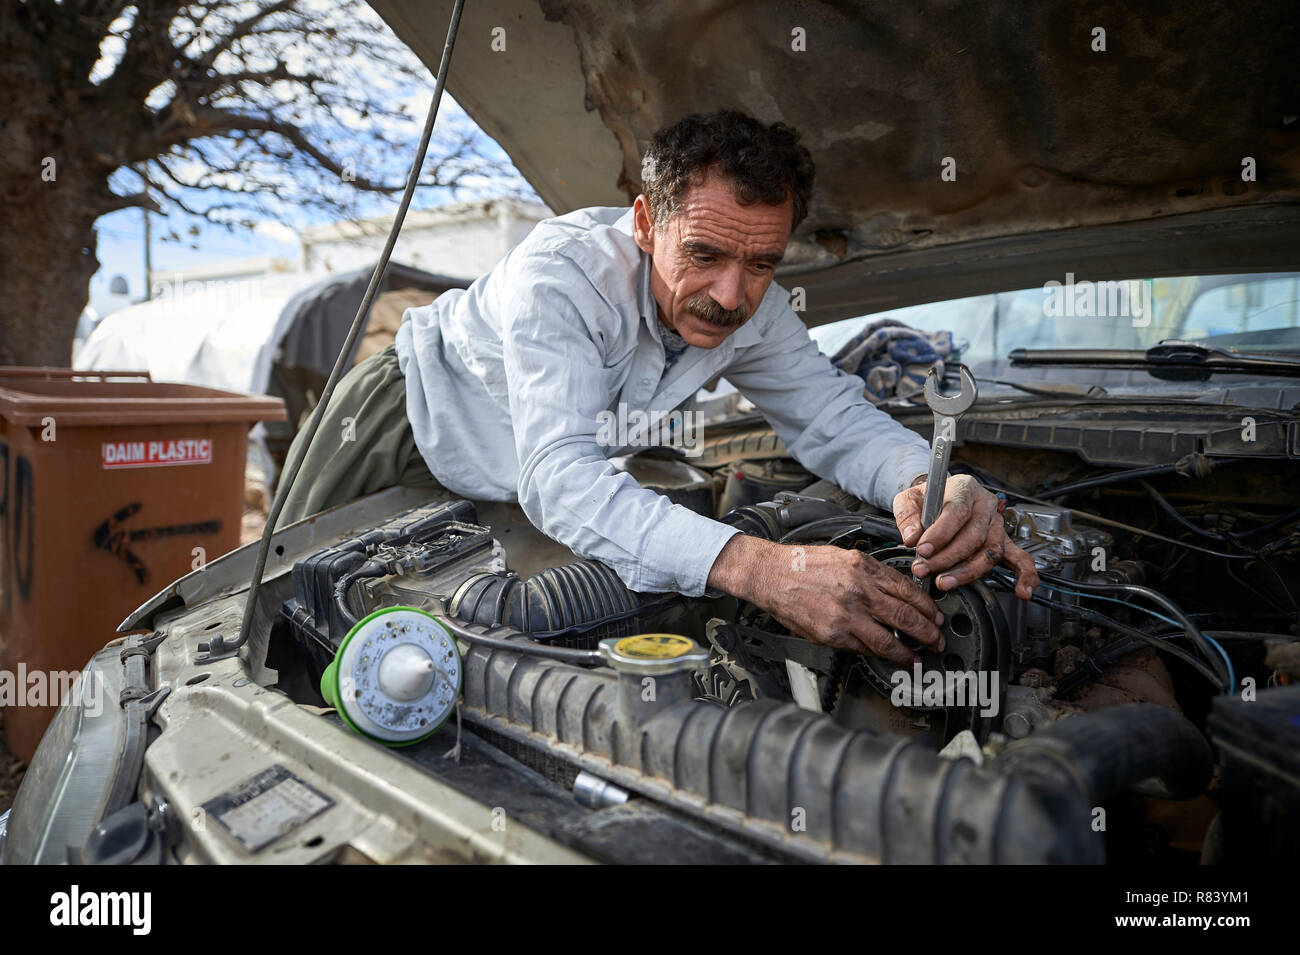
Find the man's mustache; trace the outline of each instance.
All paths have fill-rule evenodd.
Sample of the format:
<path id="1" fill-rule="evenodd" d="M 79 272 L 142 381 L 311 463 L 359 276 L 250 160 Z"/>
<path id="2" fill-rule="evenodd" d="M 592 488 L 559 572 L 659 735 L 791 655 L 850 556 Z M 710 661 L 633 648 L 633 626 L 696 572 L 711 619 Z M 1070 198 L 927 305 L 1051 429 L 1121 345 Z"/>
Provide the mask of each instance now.
<path id="1" fill-rule="evenodd" d="M 686 301 L 685 308 L 688 313 L 712 325 L 725 328 L 736 327 L 744 323 L 749 316 L 749 310 L 745 302 L 733 309 L 725 309 L 708 295 L 701 292 Z"/>

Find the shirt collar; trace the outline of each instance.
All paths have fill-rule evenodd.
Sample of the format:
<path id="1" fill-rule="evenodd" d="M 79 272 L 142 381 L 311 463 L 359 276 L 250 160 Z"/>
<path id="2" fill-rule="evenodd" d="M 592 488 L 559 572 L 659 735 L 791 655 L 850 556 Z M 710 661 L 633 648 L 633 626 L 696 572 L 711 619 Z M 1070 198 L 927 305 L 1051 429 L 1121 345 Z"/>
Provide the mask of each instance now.
<path id="1" fill-rule="evenodd" d="M 651 289 L 652 260 L 650 254 L 640 250 L 640 256 L 638 272 L 638 306 L 641 317 L 651 329 L 652 336 L 658 341 L 662 340 L 660 333 L 661 325 L 658 315 L 658 306 Z"/>

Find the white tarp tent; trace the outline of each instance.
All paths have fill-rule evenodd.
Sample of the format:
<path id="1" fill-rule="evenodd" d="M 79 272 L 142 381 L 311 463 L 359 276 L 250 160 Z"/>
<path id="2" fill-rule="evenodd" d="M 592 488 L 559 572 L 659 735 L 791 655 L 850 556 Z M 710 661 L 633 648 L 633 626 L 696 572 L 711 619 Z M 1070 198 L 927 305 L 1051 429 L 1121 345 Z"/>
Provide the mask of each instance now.
<path id="1" fill-rule="evenodd" d="M 344 273 L 284 273 L 219 283 L 187 283 L 148 301 L 113 312 L 99 323 L 76 355 L 73 368 L 84 370 L 148 371 L 155 381 L 178 382 L 255 395 L 272 393 L 286 399 L 291 421 L 269 432 L 263 422 L 252 429 L 250 454 L 270 485 L 277 471 L 270 449 L 282 456 L 301 418 L 311 407 L 342 346 L 373 271 L 373 266 Z M 391 262 L 372 310 L 366 336 L 356 341 L 350 361 L 358 361 L 392 341 L 405 308 L 426 304 L 448 288 L 467 286 L 468 282 Z M 291 367 L 318 377 L 319 381 L 285 391 L 286 381 L 274 382 L 273 367 Z"/>
<path id="2" fill-rule="evenodd" d="M 160 297 L 116 311 L 103 319 L 87 339 L 75 359 L 74 368 L 88 370 L 147 370 L 156 381 L 180 382 L 251 394 L 266 393 L 274 352 L 293 316 L 284 307 L 294 295 L 328 276 L 322 274 L 292 273 L 205 286 L 188 291 L 166 292 Z"/>

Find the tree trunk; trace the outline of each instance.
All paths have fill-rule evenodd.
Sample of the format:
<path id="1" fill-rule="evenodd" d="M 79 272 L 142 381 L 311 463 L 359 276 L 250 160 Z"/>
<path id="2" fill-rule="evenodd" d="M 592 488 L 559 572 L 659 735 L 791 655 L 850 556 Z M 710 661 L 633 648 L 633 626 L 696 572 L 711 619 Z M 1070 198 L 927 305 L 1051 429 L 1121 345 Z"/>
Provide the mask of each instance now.
<path id="1" fill-rule="evenodd" d="M 93 214 L 86 211 L 94 206 L 94 192 L 79 198 L 78 191 L 63 183 L 48 183 L 48 197 L 37 196 L 20 206 L 0 201 L 0 336 L 0 365 L 46 365 L 67 367 L 71 362 L 71 347 L 78 319 L 87 301 L 90 279 L 98 268 Z"/>
<path id="2" fill-rule="evenodd" d="M 0 365 L 21 364 L 68 366 L 77 321 L 87 300 L 90 278 L 98 269 L 94 220 L 112 207 L 107 175 L 117 166 L 106 143 L 123 124 L 122 120 L 87 106 L 86 78 L 90 65 L 67 28 L 78 21 L 68 16 L 66 7 L 5 2 L 0 7 Z"/>

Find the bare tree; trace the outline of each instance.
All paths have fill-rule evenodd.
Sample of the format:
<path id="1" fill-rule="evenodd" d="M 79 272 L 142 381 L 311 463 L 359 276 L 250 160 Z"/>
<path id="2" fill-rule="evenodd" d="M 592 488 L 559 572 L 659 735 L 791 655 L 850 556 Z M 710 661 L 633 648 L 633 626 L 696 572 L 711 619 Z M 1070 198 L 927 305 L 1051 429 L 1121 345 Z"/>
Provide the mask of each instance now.
<path id="1" fill-rule="evenodd" d="M 95 220 L 108 213 L 133 206 L 242 227 L 304 207 L 352 217 L 364 198 L 399 191 L 422 118 L 408 107 L 433 86 L 422 66 L 360 0 L 209 0 L 205 2 L 94 0 L 0 0 L 0 353 L 0 364 L 67 364 L 75 328 L 97 263 Z M 458 193 L 497 182 L 499 191 L 524 191 L 510 164 L 485 157 L 482 136 L 470 122 L 445 126 L 441 119 L 422 182 Z"/>

